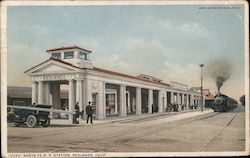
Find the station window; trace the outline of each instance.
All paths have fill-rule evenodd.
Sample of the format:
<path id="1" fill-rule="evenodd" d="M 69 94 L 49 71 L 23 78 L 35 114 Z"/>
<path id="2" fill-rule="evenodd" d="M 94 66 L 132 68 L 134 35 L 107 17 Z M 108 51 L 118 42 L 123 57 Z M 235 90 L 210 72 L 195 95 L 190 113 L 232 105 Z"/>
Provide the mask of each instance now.
<path id="1" fill-rule="evenodd" d="M 113 93 L 111 94 L 107 94 L 106 97 L 106 103 L 109 104 L 113 104 L 114 106 L 115 100 L 115 94 Z"/>
<path id="2" fill-rule="evenodd" d="M 52 56 L 52 58 L 59 59 L 61 59 L 61 53 L 53 53 Z"/>
<path id="3" fill-rule="evenodd" d="M 65 52 L 64 55 L 64 59 L 73 59 L 74 57 L 74 52 Z"/>
<path id="4" fill-rule="evenodd" d="M 116 103 L 115 97 L 115 93 L 110 93 L 112 94 L 106 94 L 106 114 L 109 115 L 115 115 L 115 110 L 116 112 L 115 105 L 115 101 Z"/>
<path id="5" fill-rule="evenodd" d="M 82 59 L 87 60 L 87 56 L 86 53 L 80 52 L 80 59 Z"/>

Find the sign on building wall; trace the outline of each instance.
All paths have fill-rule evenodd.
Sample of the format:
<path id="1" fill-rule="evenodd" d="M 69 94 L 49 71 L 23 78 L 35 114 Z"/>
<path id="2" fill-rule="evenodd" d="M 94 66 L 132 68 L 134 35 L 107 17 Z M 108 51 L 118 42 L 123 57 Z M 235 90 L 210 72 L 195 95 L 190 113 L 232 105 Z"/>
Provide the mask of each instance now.
<path id="1" fill-rule="evenodd" d="M 75 79 L 75 75 L 71 74 L 53 74 L 49 75 L 45 74 L 47 75 L 36 76 L 32 77 L 32 80 L 35 81 L 52 81 L 56 80 L 54 81 L 61 80 L 68 80 Z"/>

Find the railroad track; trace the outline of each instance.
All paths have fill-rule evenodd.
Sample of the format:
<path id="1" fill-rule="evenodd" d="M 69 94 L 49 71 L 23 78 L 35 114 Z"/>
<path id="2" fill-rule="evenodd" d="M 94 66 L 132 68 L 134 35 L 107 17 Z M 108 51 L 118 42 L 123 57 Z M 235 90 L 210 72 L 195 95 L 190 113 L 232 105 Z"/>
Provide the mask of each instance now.
<path id="1" fill-rule="evenodd" d="M 129 142 L 134 141 L 146 136 L 146 135 L 150 135 L 154 134 L 167 130 L 179 127 L 180 126 L 185 125 L 188 123 L 203 120 L 209 119 L 211 118 L 219 115 L 223 113 L 209 113 L 207 117 L 207 115 L 203 116 L 199 116 L 187 119 L 188 120 L 181 120 L 181 122 L 177 122 L 176 124 L 176 121 L 166 124 L 166 126 L 165 126 L 161 124 L 155 125 L 153 129 L 152 126 L 153 125 L 147 125 L 139 129 L 138 128 L 130 129 L 129 131 L 121 132 L 118 134 L 107 137 L 101 139 L 85 142 L 76 142 L 74 143 L 81 144 L 104 144 L 104 147 L 102 147 L 93 151 L 94 152 L 99 152 L 104 151 L 109 148 L 122 146 Z M 52 152 L 55 152 L 60 149 L 57 149 Z M 200 119 L 197 119 L 197 117 L 200 117 Z M 137 121 L 142 121 L 142 119 L 141 119 Z M 104 141 L 109 141 L 109 143 L 108 143 Z M 128 121 L 127 123 L 131 122 L 132 121 Z M 233 120 L 236 116 L 232 119 Z M 119 140 L 116 139 L 119 138 Z"/>
<path id="2" fill-rule="evenodd" d="M 207 143 L 199 150 L 202 151 L 206 148 L 204 147 L 206 147 L 221 133 L 228 127 L 239 113 L 238 111 L 235 115 L 234 113 L 234 115 L 226 125 L 226 126 L 215 134 L 208 142 L 209 143 Z M 221 114 L 220 112 L 219 114 Z"/>

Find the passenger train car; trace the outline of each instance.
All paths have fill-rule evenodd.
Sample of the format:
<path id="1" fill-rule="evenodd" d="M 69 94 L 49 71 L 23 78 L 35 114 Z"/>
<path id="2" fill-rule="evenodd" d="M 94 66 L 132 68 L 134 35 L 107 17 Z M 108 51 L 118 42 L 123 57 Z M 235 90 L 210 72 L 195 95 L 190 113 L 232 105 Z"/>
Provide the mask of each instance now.
<path id="1" fill-rule="evenodd" d="M 229 97 L 225 95 L 221 94 L 217 94 L 214 98 L 214 102 L 212 108 L 214 111 L 215 112 L 225 112 L 237 107 L 238 102 L 236 100 Z"/>

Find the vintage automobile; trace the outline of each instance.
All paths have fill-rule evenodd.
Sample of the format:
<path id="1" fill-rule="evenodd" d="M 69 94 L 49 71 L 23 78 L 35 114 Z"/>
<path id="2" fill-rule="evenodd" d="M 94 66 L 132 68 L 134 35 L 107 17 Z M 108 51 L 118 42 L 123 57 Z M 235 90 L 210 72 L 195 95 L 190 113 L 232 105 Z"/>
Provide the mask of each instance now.
<path id="1" fill-rule="evenodd" d="M 18 127 L 23 124 L 24 124 L 28 125 L 26 126 L 31 128 L 33 127 L 41 125 L 44 127 L 46 127 L 50 124 L 50 120 L 49 116 L 51 107 L 51 105 L 43 105 L 39 104 L 35 106 L 10 106 L 11 110 L 9 110 L 8 115 L 8 122 L 14 122 L 17 127 Z"/>

